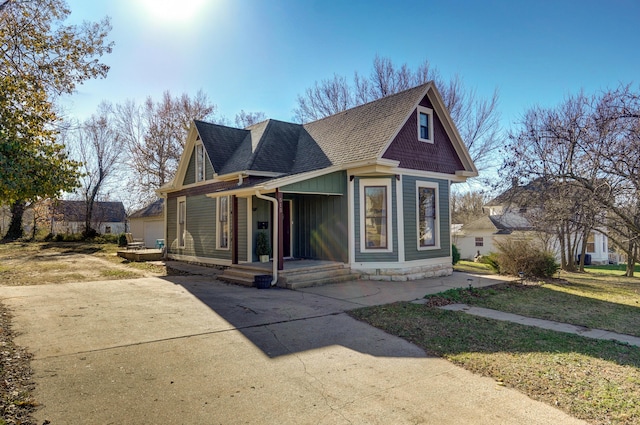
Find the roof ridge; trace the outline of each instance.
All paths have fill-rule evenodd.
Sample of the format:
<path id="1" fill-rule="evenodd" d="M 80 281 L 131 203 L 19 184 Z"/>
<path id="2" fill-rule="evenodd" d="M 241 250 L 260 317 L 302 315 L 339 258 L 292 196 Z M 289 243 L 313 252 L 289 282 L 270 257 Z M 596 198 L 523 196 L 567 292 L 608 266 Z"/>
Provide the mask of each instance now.
<path id="1" fill-rule="evenodd" d="M 423 88 L 428 85 L 433 83 L 433 79 L 429 81 L 415 86 L 383 97 L 378 98 L 362 104 L 357 105 L 334 114 L 326 116 L 322 118 L 302 124 L 305 125 L 319 122 L 324 120 L 342 115 L 347 113 L 370 105 L 377 102 L 384 100 L 389 100 L 398 96 L 405 94 L 410 91 L 415 90 L 417 91 L 418 88 Z"/>

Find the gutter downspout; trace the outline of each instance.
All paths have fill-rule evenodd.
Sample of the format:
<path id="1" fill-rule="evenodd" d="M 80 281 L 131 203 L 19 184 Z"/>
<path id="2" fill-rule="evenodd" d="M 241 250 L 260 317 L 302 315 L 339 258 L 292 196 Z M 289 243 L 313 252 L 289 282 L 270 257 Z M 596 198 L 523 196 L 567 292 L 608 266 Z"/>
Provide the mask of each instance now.
<path id="1" fill-rule="evenodd" d="M 266 196 L 261 194 L 259 190 L 255 190 L 255 194 L 257 198 L 269 201 L 273 203 L 274 208 L 274 212 L 273 217 L 274 217 L 273 230 L 274 238 L 272 238 L 273 265 L 273 279 L 270 286 L 275 286 L 277 282 L 278 278 L 278 265 L 277 261 L 278 255 L 278 249 L 277 236 L 279 231 L 278 226 L 279 219 L 278 218 L 278 200 L 274 198 Z"/>

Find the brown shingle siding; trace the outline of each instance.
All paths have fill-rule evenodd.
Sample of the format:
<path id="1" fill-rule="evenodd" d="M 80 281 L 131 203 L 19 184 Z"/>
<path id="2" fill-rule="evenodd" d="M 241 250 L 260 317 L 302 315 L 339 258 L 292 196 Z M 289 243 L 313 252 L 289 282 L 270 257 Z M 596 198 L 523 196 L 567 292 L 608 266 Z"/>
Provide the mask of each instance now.
<path id="1" fill-rule="evenodd" d="M 383 158 L 401 161 L 399 167 L 403 168 L 451 174 L 455 174 L 456 170 L 465 170 L 440 119 L 434 111 L 433 118 L 434 144 L 419 141 L 417 135 L 417 110 L 414 111 L 383 155 Z M 432 104 L 426 96 L 419 105 L 434 109 Z"/>

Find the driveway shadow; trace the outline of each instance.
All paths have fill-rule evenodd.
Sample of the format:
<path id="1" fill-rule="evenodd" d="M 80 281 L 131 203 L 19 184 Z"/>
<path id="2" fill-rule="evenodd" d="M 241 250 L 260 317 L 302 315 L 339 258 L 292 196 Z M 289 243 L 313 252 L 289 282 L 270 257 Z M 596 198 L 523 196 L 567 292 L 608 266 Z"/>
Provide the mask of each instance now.
<path id="1" fill-rule="evenodd" d="M 374 356 L 423 358 L 427 356 L 422 349 L 400 338 L 388 334 L 350 317 L 343 312 L 362 306 L 351 302 L 338 300 L 317 295 L 277 288 L 265 290 L 228 284 L 217 281 L 210 277 L 198 276 L 167 276 L 163 279 L 183 287 L 218 315 L 240 332 L 266 355 L 273 358 L 335 345 L 343 346 L 356 351 Z"/>

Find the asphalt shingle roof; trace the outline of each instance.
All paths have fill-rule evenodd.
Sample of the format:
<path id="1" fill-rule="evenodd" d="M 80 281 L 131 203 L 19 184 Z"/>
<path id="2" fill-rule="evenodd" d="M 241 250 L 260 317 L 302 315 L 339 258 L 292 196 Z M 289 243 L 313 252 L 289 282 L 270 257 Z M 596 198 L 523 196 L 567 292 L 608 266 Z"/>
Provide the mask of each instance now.
<path id="1" fill-rule="evenodd" d="M 391 139 L 407 117 L 424 95 L 427 83 L 399 93 L 374 101 L 304 125 L 309 134 L 317 143 L 332 164 L 342 164 L 354 161 L 373 159 L 381 155 L 381 151 Z"/>
<path id="2" fill-rule="evenodd" d="M 216 173 L 222 175 L 246 170 L 275 172 L 284 175 L 300 173 L 362 160 L 372 160 L 381 157 L 384 149 L 426 92 L 428 83 L 342 112 L 323 119 L 302 125 L 275 120 L 267 120 L 242 129 L 238 129 L 196 121 L 195 124 Z"/>
<path id="3" fill-rule="evenodd" d="M 138 218 L 151 217 L 155 217 L 163 215 L 163 206 L 164 202 L 163 199 L 158 199 L 152 203 L 132 213 L 128 218 Z"/>
<path id="4" fill-rule="evenodd" d="M 122 202 L 95 202 L 93 208 L 93 220 L 105 222 L 124 222 L 126 217 L 126 213 Z M 55 206 L 55 213 L 62 215 L 67 222 L 84 222 L 86 215 L 86 201 L 57 200 Z"/>

